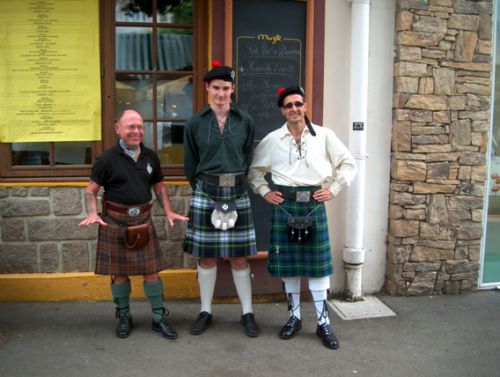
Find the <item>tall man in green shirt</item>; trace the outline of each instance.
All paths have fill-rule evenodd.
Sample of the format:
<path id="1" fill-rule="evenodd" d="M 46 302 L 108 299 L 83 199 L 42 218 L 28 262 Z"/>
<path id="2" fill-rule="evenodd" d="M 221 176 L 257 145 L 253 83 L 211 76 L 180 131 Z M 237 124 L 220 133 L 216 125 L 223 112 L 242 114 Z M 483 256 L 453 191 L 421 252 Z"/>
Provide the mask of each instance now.
<path id="1" fill-rule="evenodd" d="M 190 206 L 189 220 L 184 243 L 184 250 L 199 259 L 198 272 L 198 279 L 200 287 L 201 309 L 198 317 L 191 327 L 191 334 L 196 335 L 202 334 L 212 322 L 212 302 L 217 273 L 217 258 L 228 258 L 231 264 L 233 278 L 242 307 L 241 323 L 247 336 L 256 337 L 260 331 L 255 319 L 252 307 L 252 295 L 250 271 L 247 256 L 256 254 L 256 239 L 246 181 L 246 174 L 252 158 L 254 134 L 254 123 L 249 114 L 234 107 L 231 103 L 231 95 L 234 91 L 234 81 L 235 73 L 231 68 L 214 61 L 213 68 L 203 77 L 211 103 L 192 117 L 186 125 L 184 136 L 184 154 L 185 173 L 193 190 Z"/>

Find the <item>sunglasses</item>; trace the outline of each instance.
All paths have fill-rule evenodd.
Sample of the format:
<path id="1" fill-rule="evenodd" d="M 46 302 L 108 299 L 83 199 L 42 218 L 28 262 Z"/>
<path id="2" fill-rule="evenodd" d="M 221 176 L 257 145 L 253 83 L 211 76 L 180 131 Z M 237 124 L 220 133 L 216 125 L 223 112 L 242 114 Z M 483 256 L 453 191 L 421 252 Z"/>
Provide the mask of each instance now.
<path id="1" fill-rule="evenodd" d="M 285 103 L 282 107 L 286 109 L 290 109 L 295 106 L 296 108 L 300 108 L 305 105 L 304 104 L 303 102 L 296 101 L 298 102 L 290 102 L 286 104 Z"/>

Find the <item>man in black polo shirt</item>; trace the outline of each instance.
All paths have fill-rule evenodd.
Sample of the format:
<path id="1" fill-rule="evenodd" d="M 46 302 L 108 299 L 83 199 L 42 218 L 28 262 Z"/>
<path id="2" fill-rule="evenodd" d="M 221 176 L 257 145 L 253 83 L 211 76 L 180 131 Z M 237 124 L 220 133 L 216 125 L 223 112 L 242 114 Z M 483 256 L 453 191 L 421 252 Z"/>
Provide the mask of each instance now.
<path id="1" fill-rule="evenodd" d="M 116 314 L 120 321 L 115 331 L 119 338 L 127 337 L 133 324 L 129 308 L 129 298 L 131 290 L 129 275 L 144 275 L 144 291 L 151 304 L 153 314 L 152 329 L 159 332 L 168 339 L 177 339 L 177 333 L 166 321 L 167 313 L 163 306 L 163 284 L 157 273 L 167 267 L 163 257 L 151 217 L 151 187 L 155 192 L 158 202 L 165 212 L 170 226 L 177 220 L 187 221 L 188 218 L 173 212 L 166 188 L 162 183 L 163 176 L 159 159 L 155 152 L 143 145 L 144 127 L 142 116 L 134 110 L 124 110 L 115 125 L 115 129 L 120 138 L 116 146 L 104 152 L 96 161 L 93 167 L 89 184 L 85 192 L 88 216 L 78 226 L 87 226 L 97 223 L 99 227 L 96 251 L 96 274 L 111 275 L 111 288 L 114 301 L 117 305 Z M 105 188 L 102 202 L 103 210 L 101 215 L 97 211 L 97 194 L 101 187 Z"/>

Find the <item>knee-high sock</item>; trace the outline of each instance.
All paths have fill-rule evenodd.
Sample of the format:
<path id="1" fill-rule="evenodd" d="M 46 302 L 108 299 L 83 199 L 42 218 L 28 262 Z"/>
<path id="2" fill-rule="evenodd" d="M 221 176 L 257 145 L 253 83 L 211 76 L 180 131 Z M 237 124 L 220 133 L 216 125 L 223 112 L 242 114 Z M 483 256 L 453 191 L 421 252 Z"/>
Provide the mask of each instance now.
<path id="1" fill-rule="evenodd" d="M 113 299 L 120 313 L 120 316 L 125 315 L 130 316 L 129 304 L 129 300 L 131 289 L 130 280 L 128 280 L 124 283 L 116 284 L 114 282 L 110 283 Z"/>
<path id="2" fill-rule="evenodd" d="M 314 303 L 318 320 L 318 324 L 330 323 L 329 319 L 327 303 L 326 302 L 327 296 L 327 292 L 330 286 L 330 281 L 328 275 L 327 277 L 317 278 L 309 278 L 309 287 Z"/>
<path id="3" fill-rule="evenodd" d="M 203 268 L 199 264 L 197 269 L 198 273 L 198 280 L 200 288 L 200 295 L 201 307 L 200 312 L 207 311 L 205 312 L 211 313 L 212 309 L 212 303 L 217 274 L 217 264 L 213 267 L 209 268 Z"/>
<path id="4" fill-rule="evenodd" d="M 232 269 L 232 273 L 233 279 L 242 307 L 242 314 L 253 313 L 252 302 L 252 292 L 250 272 L 250 268 L 248 265 L 246 269 L 240 270 L 236 270 Z"/>
<path id="5" fill-rule="evenodd" d="M 291 277 L 287 278 L 282 278 L 283 283 L 285 292 L 287 294 L 288 308 L 289 313 L 290 317 L 293 316 L 298 317 L 296 318 L 301 319 L 300 300 L 300 287 L 301 283 L 299 277 Z"/>
<path id="6" fill-rule="evenodd" d="M 143 283 L 144 291 L 150 303 L 152 309 L 152 313 L 153 319 L 156 323 L 162 319 L 164 311 L 163 302 L 164 302 L 163 297 L 163 286 L 162 281 L 159 277 L 157 280 L 150 282 L 144 281 Z"/>

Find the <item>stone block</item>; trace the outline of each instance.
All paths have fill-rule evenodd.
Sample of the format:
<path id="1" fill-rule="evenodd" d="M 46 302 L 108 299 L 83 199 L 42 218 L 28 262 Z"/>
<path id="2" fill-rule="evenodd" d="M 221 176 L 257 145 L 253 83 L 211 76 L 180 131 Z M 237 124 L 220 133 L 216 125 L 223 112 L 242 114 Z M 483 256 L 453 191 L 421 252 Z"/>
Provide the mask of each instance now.
<path id="1" fill-rule="evenodd" d="M 430 33 L 424 32 L 405 31 L 401 31 L 397 33 L 397 44 L 409 46 L 428 47 L 434 47 L 438 46 L 440 42 L 445 38 L 445 34 Z"/>
<path id="2" fill-rule="evenodd" d="M 410 120 L 413 122 L 427 123 L 432 122 L 432 117 L 433 113 L 432 111 L 424 110 L 411 110 L 410 116 Z"/>
<path id="3" fill-rule="evenodd" d="M 421 16 L 414 22 L 413 27 L 413 31 L 419 32 L 430 33 L 434 33 L 443 35 L 447 33 L 448 21 L 437 17 Z"/>
<path id="4" fill-rule="evenodd" d="M 466 180 L 470 180 L 471 178 L 472 167 L 470 166 L 460 166 L 458 173 L 458 179 L 466 181 Z"/>
<path id="5" fill-rule="evenodd" d="M 26 199 L 3 199 L 0 203 L 0 215 L 4 217 L 24 217 L 45 216 L 50 214 L 50 205 L 48 200 L 42 200 L 34 199 L 36 200 Z"/>
<path id="6" fill-rule="evenodd" d="M 412 109 L 420 109 L 436 111 L 445 110 L 448 108 L 447 99 L 445 96 L 431 95 L 411 95 L 407 103 L 406 102 L 406 107 Z"/>
<path id="7" fill-rule="evenodd" d="M 420 238 L 430 240 L 454 240 L 455 238 L 456 230 L 453 226 L 445 224 L 432 224 L 425 222 L 421 222 L 420 227 Z"/>
<path id="8" fill-rule="evenodd" d="M 429 163 L 427 165 L 427 178 L 432 179 L 448 179 L 450 170 L 450 163 L 447 161 L 443 162 Z"/>
<path id="9" fill-rule="evenodd" d="M 9 219 L 5 220 L 0 221 L 0 226 L 2 238 L 1 237 L 2 241 L 26 241 L 25 220 Z"/>
<path id="10" fill-rule="evenodd" d="M 448 205 L 450 208 L 475 209 L 479 209 L 483 208 L 483 198 L 466 196 L 451 196 L 448 200 Z"/>
<path id="11" fill-rule="evenodd" d="M 15 273 L 33 273 L 38 272 L 37 263 L 37 251 L 35 245 L 17 244 L 10 244 L 0 243 L 0 273 L 4 274 Z"/>
<path id="12" fill-rule="evenodd" d="M 166 228 L 168 226 L 166 217 L 154 216 L 153 217 L 153 222 L 157 235 L 160 240 L 164 240 L 167 239 L 167 235 Z"/>
<path id="13" fill-rule="evenodd" d="M 429 95 L 434 93 L 434 79 L 431 77 L 421 77 L 419 80 L 419 84 L 418 93 L 422 95 Z"/>
<path id="14" fill-rule="evenodd" d="M 439 184 L 420 182 L 415 182 L 414 187 L 414 194 L 434 194 L 441 193 L 450 194 L 454 192 L 456 188 L 456 185 L 444 184 Z"/>
<path id="15" fill-rule="evenodd" d="M 88 247 L 86 243 L 79 242 L 77 243 L 64 243 L 61 245 L 62 257 L 63 272 L 89 272 L 89 254 Z"/>
<path id="16" fill-rule="evenodd" d="M 428 214 L 427 221 L 431 224 L 439 224 L 444 223 L 444 224 L 448 223 L 448 214 L 445 195 L 432 195 L 430 198 L 429 205 L 427 209 L 427 216 Z"/>
<path id="17" fill-rule="evenodd" d="M 187 223 L 183 222 L 175 222 L 173 227 L 169 227 L 167 230 L 168 238 L 171 241 L 179 240 L 183 240 L 185 235 L 185 232 L 187 227 Z"/>
<path id="18" fill-rule="evenodd" d="M 446 260 L 454 258 L 454 250 L 450 250 L 421 246 L 415 245 L 410 255 L 410 262 L 434 262 L 438 260 Z"/>
<path id="19" fill-rule="evenodd" d="M 401 76 L 419 77 L 427 75 L 427 64 L 421 63 L 406 62 L 396 62 L 394 70 L 394 74 L 396 77 Z"/>
<path id="20" fill-rule="evenodd" d="M 489 112 L 485 111 L 462 111 L 460 112 L 459 113 L 459 118 L 462 119 L 471 119 L 472 121 L 479 120 L 484 120 L 489 121 Z"/>
<path id="21" fill-rule="evenodd" d="M 391 174 L 392 178 L 399 180 L 423 181 L 426 179 L 426 175 L 427 167 L 425 162 L 418 161 L 404 160 L 393 160 L 392 163 Z"/>
<path id="22" fill-rule="evenodd" d="M 82 228 L 77 226 L 81 219 L 73 218 L 59 219 L 36 219 L 34 220 L 28 219 L 28 239 L 31 241 L 44 241 L 67 240 L 89 240 L 97 238 L 97 226 L 93 226 Z"/>
<path id="23" fill-rule="evenodd" d="M 390 205 L 389 208 L 389 218 L 395 219 L 399 219 L 403 217 L 404 211 L 404 210 L 401 206 L 397 205 Z"/>
<path id="24" fill-rule="evenodd" d="M 461 286 L 460 281 L 453 281 L 449 280 L 444 282 L 444 293 L 447 294 L 460 294 L 461 292 Z"/>
<path id="25" fill-rule="evenodd" d="M 410 122 L 395 122 L 392 131 L 392 150 L 397 152 L 402 151 L 411 151 L 411 126 Z"/>
<path id="26" fill-rule="evenodd" d="M 492 39 L 492 30 L 493 24 L 491 14 L 487 12 L 481 12 L 479 16 L 479 24 L 478 33 L 479 39 L 489 41 Z"/>
<path id="27" fill-rule="evenodd" d="M 416 295 L 429 295 L 433 293 L 437 274 L 437 272 L 424 272 L 420 273 L 417 273 L 414 280 L 411 283 L 407 289 L 407 295 L 413 296 Z"/>
<path id="28" fill-rule="evenodd" d="M 448 135 L 417 135 L 412 137 L 412 144 L 415 145 L 427 145 L 444 144 L 448 144 L 449 140 L 448 139 Z"/>
<path id="29" fill-rule="evenodd" d="M 396 77 L 395 86 L 396 92 L 411 93 L 417 93 L 418 91 L 418 84 L 419 80 L 417 77 L 399 76 L 400 77 Z"/>
<path id="30" fill-rule="evenodd" d="M 481 239 L 482 235 L 483 228 L 480 222 L 465 221 L 460 223 L 460 224 L 456 226 L 456 236 L 458 240 L 472 240 Z"/>
<path id="31" fill-rule="evenodd" d="M 452 14 L 448 21 L 448 28 L 452 29 L 465 30 L 471 31 L 475 32 L 479 30 L 479 23 L 480 19 L 478 15 L 456 14 Z"/>
<path id="32" fill-rule="evenodd" d="M 414 16 L 412 12 L 406 11 L 401 11 L 396 14 L 396 30 L 399 31 L 406 30 L 410 30 L 412 29 L 413 19 Z"/>
<path id="33" fill-rule="evenodd" d="M 401 264 L 405 263 L 409 260 L 410 250 L 410 246 L 408 245 L 388 245 L 387 252 L 387 260 L 392 264 Z"/>
<path id="34" fill-rule="evenodd" d="M 0 199 L 1 199 L 5 198 L 9 196 L 9 191 L 7 187 L 0 187 Z"/>
<path id="35" fill-rule="evenodd" d="M 11 191 L 11 196 L 16 197 L 27 197 L 29 193 L 29 189 L 26 187 L 12 187 L 10 193 Z"/>
<path id="36" fill-rule="evenodd" d="M 451 275 L 457 274 L 470 273 L 478 270 L 478 267 L 477 262 L 472 262 L 468 260 L 464 259 L 466 260 L 450 260 L 446 262 L 444 266 L 447 273 Z"/>
<path id="37" fill-rule="evenodd" d="M 457 121 L 452 122 L 450 126 L 450 142 L 452 146 L 462 145 L 471 145 L 471 124 L 469 119 L 462 119 Z"/>
<path id="38" fill-rule="evenodd" d="M 491 86 L 489 85 L 485 85 L 474 83 L 457 83 L 456 86 L 456 92 L 460 94 L 475 94 L 485 96 L 489 95 L 491 92 Z"/>
<path id="39" fill-rule="evenodd" d="M 31 197 L 47 197 L 51 194 L 50 193 L 49 187 L 30 187 L 29 192 Z"/>
<path id="40" fill-rule="evenodd" d="M 397 59 L 401 61 L 414 61 L 412 62 L 420 61 L 422 58 L 422 50 L 420 47 L 402 46 L 397 46 Z M 417 80 L 418 82 L 418 78 L 414 78 Z"/>
<path id="41" fill-rule="evenodd" d="M 419 221 L 413 220 L 407 220 L 391 219 L 389 222 L 389 232 L 392 236 L 397 237 L 411 237 L 419 235 Z"/>
<path id="42" fill-rule="evenodd" d="M 465 182 L 459 186 L 459 194 L 462 195 L 480 196 L 484 196 L 485 191 L 485 187 L 484 183 L 474 182 Z"/>
<path id="43" fill-rule="evenodd" d="M 404 272 L 413 272 L 413 279 L 416 275 L 416 273 L 436 271 L 437 272 L 440 270 L 441 266 L 441 262 L 414 262 L 412 263 L 406 263 L 404 266 Z"/>
<path id="44" fill-rule="evenodd" d="M 472 218 L 471 214 L 471 210 L 463 208 L 451 208 L 449 209 L 448 210 L 448 218 L 450 222 L 460 222 L 466 220 L 471 220 Z"/>
<path id="45" fill-rule="evenodd" d="M 449 109 L 450 110 L 465 110 L 466 108 L 466 104 L 467 100 L 466 96 L 462 95 L 454 95 L 448 97 Z"/>
<path id="46" fill-rule="evenodd" d="M 404 212 L 404 218 L 408 220 L 425 220 L 426 218 L 426 214 L 424 209 L 406 209 Z"/>
<path id="47" fill-rule="evenodd" d="M 434 84 L 435 82 L 434 90 L 434 94 L 439 95 L 450 95 L 454 94 L 455 84 L 455 71 L 451 69 L 445 68 L 434 68 L 433 70 Z"/>
<path id="48" fill-rule="evenodd" d="M 51 189 L 52 193 L 52 198 L 54 214 L 59 216 L 70 215 L 77 215 L 81 213 L 83 209 L 82 200 L 82 194 L 80 188 L 70 187 L 58 187 Z"/>
<path id="49" fill-rule="evenodd" d="M 392 191 L 390 194 L 390 203 L 393 204 L 403 206 L 423 204 L 426 202 L 426 196 L 424 195 L 416 195 L 409 193 Z"/>
<path id="50" fill-rule="evenodd" d="M 162 246 L 162 252 L 167 262 L 167 268 L 184 268 L 184 261 L 183 242 L 169 242 Z"/>
<path id="51" fill-rule="evenodd" d="M 462 154 L 459 158 L 459 163 L 462 165 L 468 165 L 472 166 L 476 165 L 485 165 L 486 161 L 486 157 L 484 153 L 476 153 L 472 152 L 470 153 L 466 153 Z"/>
<path id="52" fill-rule="evenodd" d="M 41 244 L 39 248 L 40 264 L 40 273 L 52 273 L 61 272 L 62 270 L 60 266 L 60 259 L 59 255 L 58 246 L 56 243 L 49 243 L 45 244 Z"/>

